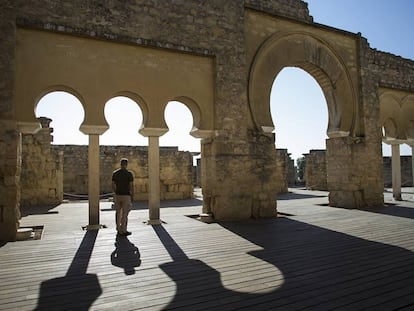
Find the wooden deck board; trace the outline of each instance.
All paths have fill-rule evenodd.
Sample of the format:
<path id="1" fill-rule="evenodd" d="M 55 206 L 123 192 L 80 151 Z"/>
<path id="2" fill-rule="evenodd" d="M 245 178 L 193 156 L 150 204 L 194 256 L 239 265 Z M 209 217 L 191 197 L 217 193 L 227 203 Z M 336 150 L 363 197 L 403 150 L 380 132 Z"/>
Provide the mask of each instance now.
<path id="1" fill-rule="evenodd" d="M 161 210 L 161 215 L 166 224 L 152 227 L 144 224 L 149 212 L 140 206 L 131 212 L 129 226 L 132 236 L 117 241 L 113 222 L 114 214 L 109 202 L 101 202 L 101 222 L 109 228 L 88 232 L 81 230 L 87 218 L 87 203 L 78 203 L 62 204 L 46 214 L 30 214 L 22 219 L 22 226 L 44 225 L 43 239 L 10 243 L 0 248 L 0 310 L 162 310 L 166 309 L 189 310 L 323 310 L 331 309 L 346 310 L 392 310 L 404 307 L 409 310 L 414 304 L 414 202 L 409 198 L 388 210 L 380 209 L 363 211 L 339 209 L 320 205 L 324 197 L 301 196 L 304 192 L 299 191 L 293 200 L 283 200 L 279 205 L 279 210 L 290 215 L 275 219 L 255 220 L 207 224 L 188 216 L 201 212 L 201 207 L 177 202 Z M 114 257 L 116 242 L 119 257 Z"/>

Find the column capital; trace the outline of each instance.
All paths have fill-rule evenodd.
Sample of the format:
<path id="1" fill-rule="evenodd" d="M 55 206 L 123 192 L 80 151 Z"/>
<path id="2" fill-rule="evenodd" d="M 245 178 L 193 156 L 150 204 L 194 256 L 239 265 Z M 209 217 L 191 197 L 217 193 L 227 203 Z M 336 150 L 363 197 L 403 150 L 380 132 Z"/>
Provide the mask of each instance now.
<path id="1" fill-rule="evenodd" d="M 159 137 L 163 135 L 168 132 L 168 128 L 144 128 L 146 127 L 142 128 L 139 131 L 140 134 L 146 137 L 151 137 L 149 136 L 155 137 L 153 136 Z"/>
<path id="2" fill-rule="evenodd" d="M 80 127 L 80 131 L 85 134 L 88 135 L 101 135 L 110 127 L 107 125 L 81 125 Z"/>
<path id="3" fill-rule="evenodd" d="M 383 139 L 382 139 L 385 144 L 392 145 L 400 145 L 406 143 L 406 140 L 399 139 L 393 138 L 383 137 Z"/>
<path id="4" fill-rule="evenodd" d="M 40 130 L 42 128 L 40 123 L 38 122 L 28 122 L 18 121 L 17 123 L 19 131 L 23 134 L 34 134 Z"/>
<path id="5" fill-rule="evenodd" d="M 191 135 L 192 136 L 196 138 L 209 138 L 213 136 L 214 134 L 214 130 L 201 130 L 197 128 L 193 128 L 190 133 Z"/>
<path id="6" fill-rule="evenodd" d="M 333 130 L 328 130 L 327 134 L 328 138 L 338 138 L 347 137 L 351 134 L 350 133 L 349 131 Z"/>

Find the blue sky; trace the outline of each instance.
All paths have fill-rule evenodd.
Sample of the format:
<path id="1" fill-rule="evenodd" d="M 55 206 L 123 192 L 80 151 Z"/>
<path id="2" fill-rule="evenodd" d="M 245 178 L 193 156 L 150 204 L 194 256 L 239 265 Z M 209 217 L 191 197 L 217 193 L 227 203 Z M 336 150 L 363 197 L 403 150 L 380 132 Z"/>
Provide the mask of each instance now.
<path id="1" fill-rule="evenodd" d="M 368 40 L 370 47 L 414 60 L 414 41 L 411 36 L 414 25 L 414 0 L 308 0 L 309 11 L 315 22 L 356 33 L 361 32 Z M 311 149 L 325 149 L 327 118 L 326 102 L 319 86 L 311 76 L 299 69 L 285 68 L 276 78 L 273 86 L 271 98 L 271 110 L 276 129 L 276 148 L 287 148 L 294 160 Z M 36 110 L 36 115 L 49 117 L 54 120 L 51 125 L 54 129 L 54 144 L 88 144 L 88 137 L 77 130 L 84 119 L 81 105 L 75 98 L 66 94 L 54 93 L 45 96 L 40 102 Z M 105 105 L 105 114 L 111 127 L 100 139 L 101 145 L 146 145 L 148 140 L 137 133 L 142 121 L 142 115 L 136 104 L 124 98 L 114 98 Z M 160 138 L 160 146 L 179 146 L 180 150 L 200 151 L 200 142 L 188 134 L 192 126 L 192 118 L 188 109 L 183 104 L 171 102 L 167 105 L 166 118 L 170 131 Z M 401 154 L 411 155 L 411 148 L 404 144 L 401 148 Z M 390 155 L 390 146 L 383 147 L 384 155 Z"/>

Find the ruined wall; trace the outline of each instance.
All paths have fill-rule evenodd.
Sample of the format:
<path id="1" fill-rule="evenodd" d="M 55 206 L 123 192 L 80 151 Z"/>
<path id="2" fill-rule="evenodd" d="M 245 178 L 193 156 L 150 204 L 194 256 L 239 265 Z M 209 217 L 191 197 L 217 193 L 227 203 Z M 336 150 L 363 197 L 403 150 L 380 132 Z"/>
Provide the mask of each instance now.
<path id="1" fill-rule="evenodd" d="M 52 151 L 50 143 L 52 138 L 51 134 L 52 130 L 49 126 L 51 119 L 45 118 L 38 118 L 43 128 L 35 134 L 24 134 L 22 137 L 22 160 L 21 183 L 21 206 L 53 205 L 61 203 L 63 199 L 63 160 L 61 152 L 56 153 Z"/>
<path id="2" fill-rule="evenodd" d="M 12 121 L 0 119 L 0 243 L 3 241 L 14 241 L 16 237 L 16 232 L 19 227 L 20 211 L 20 183 L 21 161 L 21 135 L 18 130 L 16 125 Z M 0 97 L 0 109 L 2 103 L 4 104 L 5 94 L 3 94 L 3 98 Z M 0 75 L 4 74 L 0 68 Z M 0 44 L 0 50 L 2 47 Z"/>
<path id="3" fill-rule="evenodd" d="M 244 0 L 246 8 L 257 10 L 262 12 L 266 12 L 273 15 L 277 15 L 291 18 L 299 20 L 305 22 L 312 22 L 313 20 L 312 16 L 309 15 L 308 6 L 306 2 L 291 0 Z"/>
<path id="4" fill-rule="evenodd" d="M 142 0 L 126 3 L 118 1 L 96 2 L 75 1 L 38 0 L 35 5 L 22 0 L 2 2 L 5 9 L 2 21 L 5 26 L 3 33 L 8 44 L 2 47 L 7 57 L 0 66 L 5 67 L 7 85 L 13 82 L 15 53 L 14 36 L 17 28 L 25 28 L 41 30 L 127 44 L 159 48 L 182 53 L 214 57 L 215 88 L 214 93 L 214 136 L 203 141 L 204 159 L 203 167 L 208 174 L 202 174 L 203 180 L 204 208 L 222 219 L 271 216 L 276 215 L 275 196 L 275 179 L 273 175 L 275 163 L 274 142 L 271 136 L 257 132 L 248 124 L 247 88 L 245 54 L 244 27 L 245 4 L 258 10 L 264 9 L 270 13 L 299 19 L 307 22 L 311 22 L 306 5 L 300 1 L 249 1 L 237 0 L 223 1 L 219 0 L 199 1 L 178 0 L 174 1 Z"/>
<path id="5" fill-rule="evenodd" d="M 132 171 L 134 179 L 135 200 L 148 200 L 148 154 L 147 147 L 141 146 L 100 146 L 100 193 L 105 194 L 112 193 L 111 180 L 112 172 L 118 168 L 120 159 L 125 157 L 129 159 L 128 169 Z M 192 154 L 188 152 L 179 151 L 177 147 L 160 147 L 160 166 L 161 200 L 178 199 L 187 199 L 193 197 L 193 164 Z M 63 187 L 65 193 L 71 194 L 84 195 L 88 193 L 88 147 L 79 145 L 53 145 L 52 147 L 55 153 L 63 153 Z"/>
<path id="6" fill-rule="evenodd" d="M 328 190 L 327 183 L 327 178 L 326 155 L 326 150 L 310 150 L 309 154 L 305 154 L 305 172 L 306 188 L 310 190 L 317 190 L 326 191 Z"/>
<path id="7" fill-rule="evenodd" d="M 301 36 L 313 33 L 329 39 L 338 54 L 348 60 L 343 66 L 352 65 L 349 70 L 356 96 L 356 119 L 348 122 L 359 126 L 350 137 L 334 137 L 327 141 L 327 164 L 330 169 L 328 176 L 331 205 L 348 207 L 373 206 L 383 204 L 382 183 L 381 134 L 379 120 L 378 87 L 399 88 L 413 93 L 414 62 L 372 50 L 364 39 L 352 34 L 347 34 L 313 24 L 305 2 L 293 0 L 225 0 L 189 1 L 139 0 L 131 2 L 109 0 L 104 2 L 76 0 L 39 0 L 35 3 L 23 0 L 8 0 L 0 2 L 0 31 L 1 35 L 0 54 L 0 134 L 1 153 L 0 158 L 0 204 L 1 238 L 11 239 L 15 233 L 20 197 L 21 133 L 33 130 L 28 124 L 16 123 L 15 104 L 16 34 L 20 27 L 80 37 L 154 48 L 206 57 L 214 61 L 214 135 L 202 140 L 202 171 L 204 203 L 204 211 L 213 213 L 215 217 L 221 220 L 254 217 L 271 217 L 276 215 L 275 191 L 277 184 L 276 152 L 274 146 L 274 136 L 255 127 L 251 119 L 247 96 L 249 71 L 251 58 L 256 54 L 256 46 L 248 47 L 246 43 L 246 17 L 253 11 L 263 11 L 260 20 L 267 20 L 275 27 L 262 27 L 270 33 L 259 31 L 267 38 L 283 29 L 289 32 L 294 28 L 300 30 Z M 27 109 L 32 111 L 36 104 L 30 102 Z"/>
<path id="8" fill-rule="evenodd" d="M 288 187 L 294 185 L 296 180 L 296 169 L 294 165 L 294 160 L 291 159 L 287 149 L 276 149 L 276 164 L 277 178 L 278 176 L 277 183 L 277 193 L 284 193 L 288 192 Z"/>
<path id="9" fill-rule="evenodd" d="M 328 190 L 327 187 L 326 164 L 325 150 L 311 150 L 310 153 L 305 155 L 305 159 L 306 163 L 305 172 L 306 188 L 312 190 Z M 410 187 L 413 185 L 412 166 L 412 161 L 411 156 L 400 156 L 401 166 L 401 183 L 402 187 Z M 383 165 L 384 187 L 392 187 L 392 168 L 391 157 L 383 157 Z"/>
<path id="10" fill-rule="evenodd" d="M 380 51 L 371 48 L 366 55 L 366 58 L 370 71 L 373 75 L 371 76 L 375 81 L 378 86 L 391 89 L 398 91 L 405 90 L 414 93 L 414 61 L 403 57 Z"/>

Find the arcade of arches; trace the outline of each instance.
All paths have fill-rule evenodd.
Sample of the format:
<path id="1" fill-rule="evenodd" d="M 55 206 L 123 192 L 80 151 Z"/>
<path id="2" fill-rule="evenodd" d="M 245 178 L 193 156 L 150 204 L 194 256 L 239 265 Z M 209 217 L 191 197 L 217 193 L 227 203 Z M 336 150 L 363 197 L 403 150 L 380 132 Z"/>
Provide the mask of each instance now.
<path id="1" fill-rule="evenodd" d="M 305 2 L 269 0 L 204 1 L 201 7 L 198 1 L 135 1 L 132 9 L 113 0 L 101 5 L 80 0 L 62 0 L 58 6 L 53 0 L 39 0 L 36 6 L 27 5 L 24 0 L 16 0 L 0 6 L 0 30 L 2 38 L 0 49 L 0 210 L 0 240 L 14 240 L 19 223 L 21 153 L 21 133 L 35 133 L 40 126 L 33 112 L 40 98 L 51 91 L 66 91 L 78 97 L 86 113 L 80 130 L 89 136 L 89 226 L 99 226 L 99 137 L 109 128 L 104 116 L 104 106 L 108 99 L 117 96 L 129 97 L 139 104 L 143 114 L 143 121 L 139 132 L 149 140 L 149 223 L 159 223 L 159 137 L 168 131 L 164 118 L 165 104 L 176 99 L 190 108 L 194 122 L 191 134 L 201 139 L 203 210 L 218 220 L 275 217 L 277 180 L 273 126 L 269 101 L 272 84 L 277 74 L 285 67 L 299 67 L 313 76 L 323 91 L 328 107 L 327 172 L 330 205 L 348 208 L 373 207 L 383 205 L 382 140 L 393 145 L 397 156 L 399 143 L 411 143 L 414 138 L 414 61 L 371 49 L 366 39 L 360 35 L 314 23 Z"/>

